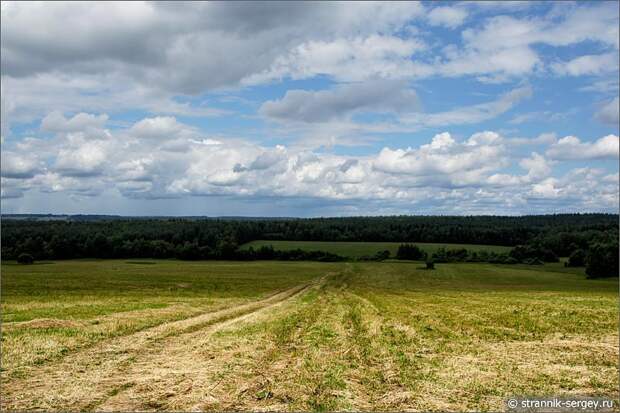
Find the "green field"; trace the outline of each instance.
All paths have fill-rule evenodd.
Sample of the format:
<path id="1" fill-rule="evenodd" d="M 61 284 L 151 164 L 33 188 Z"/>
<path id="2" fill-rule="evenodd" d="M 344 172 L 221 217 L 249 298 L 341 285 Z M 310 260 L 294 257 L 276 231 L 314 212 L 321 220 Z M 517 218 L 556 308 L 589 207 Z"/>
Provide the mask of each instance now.
<path id="1" fill-rule="evenodd" d="M 412 262 L 355 263 L 277 262 L 186 262 L 170 260 L 100 261 L 75 260 L 25 265 L 2 263 L 2 410 L 154 410 L 266 410 L 277 411 L 390 410 L 504 410 L 504 399 L 514 395 L 559 395 L 618 396 L 618 279 L 586 280 L 582 269 L 565 268 L 559 264 L 540 266 L 514 266 L 483 264 L 438 264 L 434 271 Z"/>
<path id="2" fill-rule="evenodd" d="M 316 250 L 324 251 L 350 258 L 358 258 L 362 256 L 371 256 L 380 251 L 389 250 L 391 255 L 395 257 L 398 247 L 403 243 L 399 242 L 341 242 L 307 241 L 285 241 L 257 240 L 242 245 L 241 249 L 247 249 L 252 246 L 255 249 L 265 246 L 271 245 L 275 250 L 288 250 L 299 249 L 311 251 Z M 464 248 L 470 251 L 504 252 L 510 251 L 511 247 L 486 245 L 462 244 L 429 243 L 414 243 L 424 251 L 430 254 L 443 247 L 447 249 L 455 249 Z"/>

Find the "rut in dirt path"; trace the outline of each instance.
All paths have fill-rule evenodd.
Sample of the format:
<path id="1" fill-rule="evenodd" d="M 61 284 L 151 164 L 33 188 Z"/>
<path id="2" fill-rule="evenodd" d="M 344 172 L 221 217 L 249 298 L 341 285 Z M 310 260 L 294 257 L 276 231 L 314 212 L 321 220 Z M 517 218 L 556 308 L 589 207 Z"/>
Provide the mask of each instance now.
<path id="1" fill-rule="evenodd" d="M 167 353 L 168 348 L 174 348 L 180 353 L 191 350 L 191 342 L 197 339 L 184 340 L 185 335 L 198 336 L 204 340 L 213 332 L 229 324 L 246 319 L 263 310 L 267 310 L 301 294 L 312 286 L 325 282 L 324 276 L 320 280 L 288 289 L 261 300 L 172 322 L 165 323 L 130 335 L 108 340 L 52 363 L 32 369 L 25 379 L 13 379 L 3 383 L 2 409 L 19 410 L 41 409 L 46 410 L 100 410 L 99 405 L 131 385 L 125 373 L 137 359 L 146 357 L 146 365 L 138 367 L 138 373 L 154 366 L 148 366 L 150 355 L 159 352 Z"/>

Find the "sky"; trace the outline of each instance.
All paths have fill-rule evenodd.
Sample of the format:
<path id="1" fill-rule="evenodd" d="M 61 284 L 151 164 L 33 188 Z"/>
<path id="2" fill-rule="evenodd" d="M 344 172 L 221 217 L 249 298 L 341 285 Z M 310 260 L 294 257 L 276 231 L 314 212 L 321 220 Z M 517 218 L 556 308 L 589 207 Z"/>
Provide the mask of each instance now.
<path id="1" fill-rule="evenodd" d="M 618 212 L 619 102 L 619 2 L 577 2 L 224 2 L 154 3 L 132 2 L 1 2 L 1 213 L 251 216 L 336 216 L 411 214 L 475 215 L 484 214 L 513 215 L 577 212 Z"/>

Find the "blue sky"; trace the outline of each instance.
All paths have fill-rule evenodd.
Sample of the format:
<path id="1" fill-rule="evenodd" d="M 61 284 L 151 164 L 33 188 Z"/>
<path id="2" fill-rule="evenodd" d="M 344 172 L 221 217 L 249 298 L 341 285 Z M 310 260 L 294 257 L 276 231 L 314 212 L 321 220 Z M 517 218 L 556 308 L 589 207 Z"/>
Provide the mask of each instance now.
<path id="1" fill-rule="evenodd" d="M 133 215 L 325 216 L 395 214 L 513 214 L 618 211 L 618 2 L 400 2 L 152 3 L 39 3 L 2 1 L 2 213 L 95 213 Z"/>

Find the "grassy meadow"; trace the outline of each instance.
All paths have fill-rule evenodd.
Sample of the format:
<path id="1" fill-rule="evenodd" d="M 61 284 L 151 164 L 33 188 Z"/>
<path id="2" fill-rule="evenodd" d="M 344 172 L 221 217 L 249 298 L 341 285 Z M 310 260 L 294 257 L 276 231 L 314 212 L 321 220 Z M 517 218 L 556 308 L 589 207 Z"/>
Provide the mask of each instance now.
<path id="1" fill-rule="evenodd" d="M 276 250 L 288 250 L 299 249 L 311 251 L 316 250 L 328 252 L 346 257 L 354 258 L 358 258 L 362 256 L 371 256 L 378 252 L 386 250 L 390 251 L 391 256 L 395 256 L 398 248 L 403 243 L 397 242 L 338 242 L 316 241 L 288 241 L 256 240 L 243 245 L 240 249 L 247 249 L 251 247 L 257 249 L 263 246 L 267 246 L 271 245 Z M 453 249 L 465 248 L 471 251 L 503 252 L 508 252 L 512 247 L 485 245 L 436 243 L 416 243 L 415 244 L 430 255 L 440 248 Z"/>
<path id="2" fill-rule="evenodd" d="M 41 364 L 80 347 L 92 344 L 100 340 L 130 333 L 165 322 L 186 318 L 197 314 L 247 302 L 307 281 L 324 273 L 330 266 L 311 263 L 283 263 L 277 266 L 264 262 L 246 263 L 224 262 L 186 262 L 167 260 L 71 260 L 54 262 L 40 262 L 33 265 L 2 263 L 2 312 L 3 334 L 2 368 L 19 375 L 20 368 L 32 364 Z"/>
<path id="3" fill-rule="evenodd" d="M 618 279 L 586 280 L 582 269 L 565 268 L 559 264 L 541 266 L 474 264 L 438 264 L 436 270 L 425 270 L 420 262 L 321 263 L 309 262 L 186 262 L 170 260 L 75 260 L 26 265 L 2 263 L 2 408 L 21 410 L 275 410 L 279 411 L 388 410 L 504 410 L 504 400 L 511 395 L 563 395 L 618 396 Z"/>

